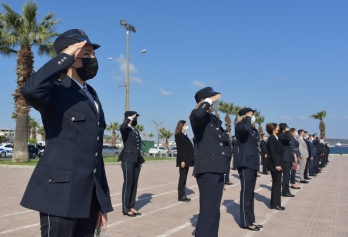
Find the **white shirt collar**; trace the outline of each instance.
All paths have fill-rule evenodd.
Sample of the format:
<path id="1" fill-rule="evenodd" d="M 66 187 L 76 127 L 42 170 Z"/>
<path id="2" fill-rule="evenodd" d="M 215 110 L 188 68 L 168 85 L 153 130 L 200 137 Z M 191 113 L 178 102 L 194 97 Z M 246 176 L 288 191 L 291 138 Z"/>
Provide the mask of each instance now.
<path id="1" fill-rule="evenodd" d="M 83 85 L 79 82 L 73 78 L 71 78 L 72 80 L 76 82 L 78 86 L 82 89 L 85 87 L 87 88 L 87 83 L 84 84 L 86 85 Z"/>

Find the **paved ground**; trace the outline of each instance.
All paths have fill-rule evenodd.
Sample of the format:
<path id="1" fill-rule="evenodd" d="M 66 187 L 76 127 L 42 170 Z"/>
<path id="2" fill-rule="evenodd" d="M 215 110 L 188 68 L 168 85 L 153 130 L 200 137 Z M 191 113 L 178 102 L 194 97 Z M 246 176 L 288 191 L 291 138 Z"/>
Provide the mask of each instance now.
<path id="1" fill-rule="evenodd" d="M 293 198 L 282 198 L 282 204 L 286 207 L 285 211 L 269 210 L 269 203 L 271 183 L 271 175 L 263 175 L 257 180 L 255 200 L 256 221 L 264 226 L 261 232 L 253 232 L 239 228 L 239 196 L 240 186 L 237 171 L 232 171 L 231 181 L 236 185 L 228 187 L 224 193 L 221 208 L 221 216 L 219 237 L 248 236 L 334 236 L 348 236 L 348 156 L 331 155 L 331 161 L 319 176 L 311 180 L 309 184 L 304 184 L 300 190 L 293 193 L 297 196 Z M 189 203 L 177 202 L 177 190 L 178 171 L 173 161 L 147 163 L 144 167 L 141 174 L 138 192 L 138 200 L 136 206 L 143 215 L 135 218 L 124 217 L 121 213 L 121 198 L 122 174 L 120 165 L 107 165 L 106 170 L 115 211 L 109 214 L 108 231 L 109 237 L 119 236 L 140 237 L 160 237 L 171 236 L 186 237 L 193 236 L 198 214 L 198 189 L 195 179 L 190 175 L 187 185 L 187 194 L 193 200 Z M 33 169 L 17 169 L 0 167 L 0 177 L 1 181 L 0 188 L 0 236 L 40 236 L 38 213 L 24 208 L 19 205 L 20 200 Z"/>

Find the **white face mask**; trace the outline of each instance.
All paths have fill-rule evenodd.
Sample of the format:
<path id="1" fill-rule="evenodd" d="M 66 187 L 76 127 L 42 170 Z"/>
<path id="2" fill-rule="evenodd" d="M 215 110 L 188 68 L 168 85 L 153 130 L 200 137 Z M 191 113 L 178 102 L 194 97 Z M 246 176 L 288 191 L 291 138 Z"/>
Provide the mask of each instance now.
<path id="1" fill-rule="evenodd" d="M 210 107 L 210 109 L 213 113 L 214 112 L 218 111 L 219 105 L 220 104 L 219 100 L 215 101 L 214 101 Z"/>
<path id="2" fill-rule="evenodd" d="M 186 131 L 187 131 L 189 127 L 187 126 L 189 125 L 187 125 L 182 128 Z"/>
<path id="3" fill-rule="evenodd" d="M 251 116 L 251 124 L 254 124 L 256 120 L 255 116 Z"/>

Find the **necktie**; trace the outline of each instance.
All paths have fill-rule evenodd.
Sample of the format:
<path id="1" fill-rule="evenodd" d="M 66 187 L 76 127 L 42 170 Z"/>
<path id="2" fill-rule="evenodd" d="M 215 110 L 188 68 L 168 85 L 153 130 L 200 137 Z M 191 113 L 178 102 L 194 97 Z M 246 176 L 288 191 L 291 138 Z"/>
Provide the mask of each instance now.
<path id="1" fill-rule="evenodd" d="M 94 106 L 94 108 L 96 108 L 94 98 L 93 97 L 86 87 L 83 87 L 83 89 L 86 94 L 91 101 Z"/>

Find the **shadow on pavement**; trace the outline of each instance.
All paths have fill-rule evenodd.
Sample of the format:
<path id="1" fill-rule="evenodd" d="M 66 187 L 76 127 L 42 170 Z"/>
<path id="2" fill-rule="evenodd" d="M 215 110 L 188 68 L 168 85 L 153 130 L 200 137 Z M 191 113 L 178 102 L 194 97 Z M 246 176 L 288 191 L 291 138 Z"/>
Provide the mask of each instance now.
<path id="1" fill-rule="evenodd" d="M 136 210 L 140 210 L 143 207 L 150 203 L 151 203 L 152 198 L 153 194 L 149 193 L 144 193 L 146 194 L 143 194 L 139 196 L 137 201 L 136 202 L 135 206 Z"/>
<path id="2" fill-rule="evenodd" d="M 192 218 L 190 218 L 191 225 L 194 227 L 196 227 L 196 226 L 198 219 L 198 214 L 195 215 L 194 214 Z M 191 233 L 193 237 L 194 235 L 195 237 L 195 230 Z"/>
<path id="3" fill-rule="evenodd" d="M 240 226 L 240 207 L 239 203 L 237 203 L 233 200 L 224 200 L 222 204 L 223 205 L 226 207 L 226 212 L 230 214 L 234 217 L 235 222 Z"/>
<path id="4" fill-rule="evenodd" d="M 260 202 L 264 203 L 267 207 L 270 207 L 270 198 L 267 197 L 259 194 L 260 193 L 255 193 L 255 199 Z"/>

